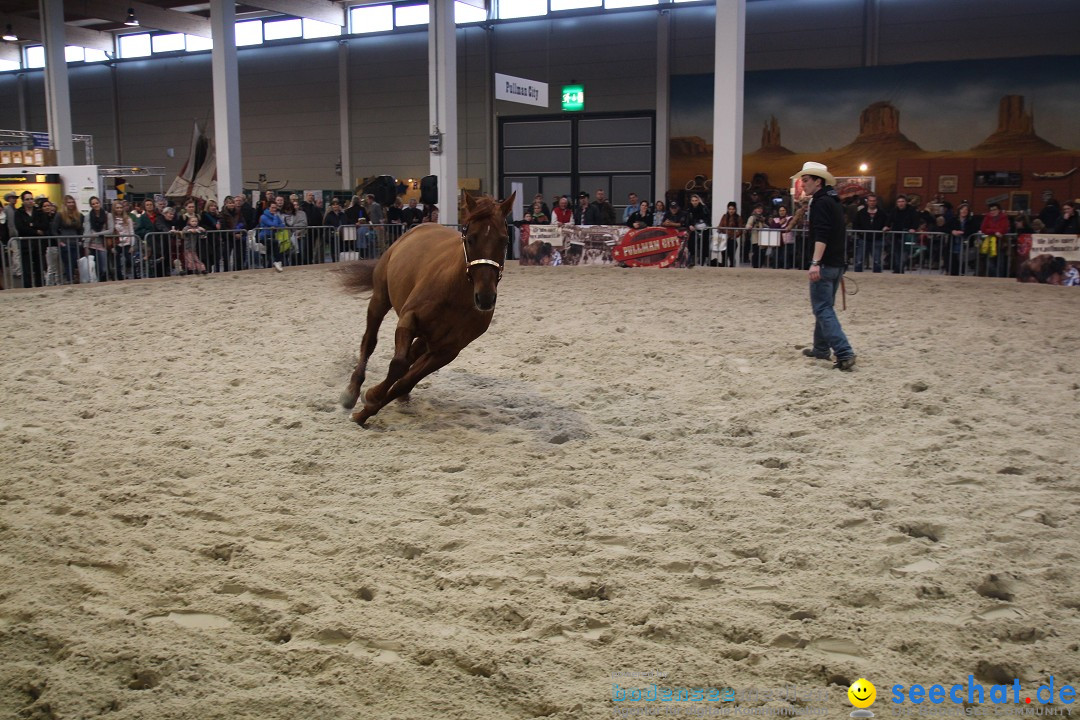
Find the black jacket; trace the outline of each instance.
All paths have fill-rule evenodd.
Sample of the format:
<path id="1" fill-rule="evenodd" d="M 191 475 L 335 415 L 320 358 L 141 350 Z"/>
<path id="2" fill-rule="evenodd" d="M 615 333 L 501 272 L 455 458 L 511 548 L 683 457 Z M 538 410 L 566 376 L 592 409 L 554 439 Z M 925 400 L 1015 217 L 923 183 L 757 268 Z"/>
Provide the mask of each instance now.
<path id="1" fill-rule="evenodd" d="M 919 213 L 908 204 L 904 209 L 894 208 L 888 219 L 888 226 L 891 231 L 913 231 L 918 228 L 920 220 Z"/>
<path id="2" fill-rule="evenodd" d="M 1066 218 L 1062 215 L 1056 224 L 1053 231 L 1056 234 L 1080 234 L 1080 217 L 1074 212 L 1071 217 Z"/>
<path id="3" fill-rule="evenodd" d="M 872 217 L 866 208 L 860 209 L 856 214 L 852 229 L 867 231 L 880 231 L 887 225 L 887 213 L 879 206 L 875 214 Z"/>
<path id="4" fill-rule="evenodd" d="M 846 260 L 844 255 L 846 232 L 846 221 L 844 212 L 836 192 L 831 186 L 825 186 L 816 192 L 812 198 L 809 208 L 809 239 L 812 244 L 820 242 L 825 244 L 826 248 L 821 260 L 821 265 L 833 267 L 846 267 Z"/>

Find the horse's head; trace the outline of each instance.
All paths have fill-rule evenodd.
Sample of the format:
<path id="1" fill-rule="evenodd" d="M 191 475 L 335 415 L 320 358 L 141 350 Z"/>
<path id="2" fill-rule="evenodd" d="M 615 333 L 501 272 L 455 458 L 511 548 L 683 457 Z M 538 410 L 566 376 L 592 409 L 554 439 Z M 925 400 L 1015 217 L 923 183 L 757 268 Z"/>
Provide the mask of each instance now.
<path id="1" fill-rule="evenodd" d="M 484 313 L 492 311 L 496 303 L 497 287 L 503 271 L 508 240 L 505 218 L 512 209 L 514 194 L 500 204 L 487 197 L 474 199 L 467 191 L 464 196 L 466 208 L 466 217 L 462 234 L 467 276 L 473 287 L 473 299 L 476 308 Z"/>

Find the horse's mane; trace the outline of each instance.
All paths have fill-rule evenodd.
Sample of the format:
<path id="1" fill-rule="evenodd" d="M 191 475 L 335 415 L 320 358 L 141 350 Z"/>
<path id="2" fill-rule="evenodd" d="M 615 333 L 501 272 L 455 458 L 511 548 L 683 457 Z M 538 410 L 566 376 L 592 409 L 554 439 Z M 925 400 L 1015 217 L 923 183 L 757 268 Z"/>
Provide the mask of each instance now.
<path id="1" fill-rule="evenodd" d="M 463 219 L 466 225 L 485 220 L 491 220 L 493 223 L 495 218 L 499 213 L 499 204 L 494 200 L 489 197 L 482 197 L 477 199 L 473 210 Z"/>

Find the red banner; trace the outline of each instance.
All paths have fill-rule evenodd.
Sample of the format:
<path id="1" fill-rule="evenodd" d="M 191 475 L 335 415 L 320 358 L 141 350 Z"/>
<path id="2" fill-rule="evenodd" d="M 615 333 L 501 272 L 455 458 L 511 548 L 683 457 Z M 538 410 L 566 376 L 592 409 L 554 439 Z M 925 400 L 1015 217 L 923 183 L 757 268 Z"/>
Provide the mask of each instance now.
<path id="1" fill-rule="evenodd" d="M 686 233 L 667 227 L 650 227 L 628 232 L 616 245 L 612 251 L 614 261 L 632 267 L 644 267 L 648 266 L 667 267 L 677 264 L 686 239 Z"/>

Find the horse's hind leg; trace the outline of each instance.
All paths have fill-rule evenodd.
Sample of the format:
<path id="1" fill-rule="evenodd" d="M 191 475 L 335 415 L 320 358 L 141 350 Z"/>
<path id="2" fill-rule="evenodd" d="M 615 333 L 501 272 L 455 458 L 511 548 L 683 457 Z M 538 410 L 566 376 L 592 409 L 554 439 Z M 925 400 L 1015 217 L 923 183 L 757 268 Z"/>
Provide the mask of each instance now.
<path id="1" fill-rule="evenodd" d="M 409 367 L 411 368 L 418 358 L 422 356 L 429 350 L 426 342 L 421 336 L 414 339 L 410 350 L 408 360 Z M 409 402 L 410 398 L 408 393 L 395 398 L 399 401 L 405 403 Z"/>
<path id="2" fill-rule="evenodd" d="M 395 332 L 395 352 L 390 364 L 388 375 L 384 381 L 368 390 L 364 397 L 364 410 L 353 413 L 352 419 L 361 425 L 370 417 L 378 412 L 388 402 L 385 396 L 387 392 L 410 369 L 410 355 L 416 335 L 415 325 L 417 316 L 411 312 L 406 312 L 401 317 Z"/>
<path id="3" fill-rule="evenodd" d="M 384 284 L 382 288 L 376 288 L 369 303 L 367 314 L 367 321 L 365 333 L 361 344 L 359 360 L 351 376 L 346 390 L 341 397 L 341 402 L 344 407 L 350 409 L 354 407 L 358 399 L 361 387 L 366 376 L 366 366 L 376 346 L 379 329 L 384 318 L 391 308 L 391 304 Z"/>

